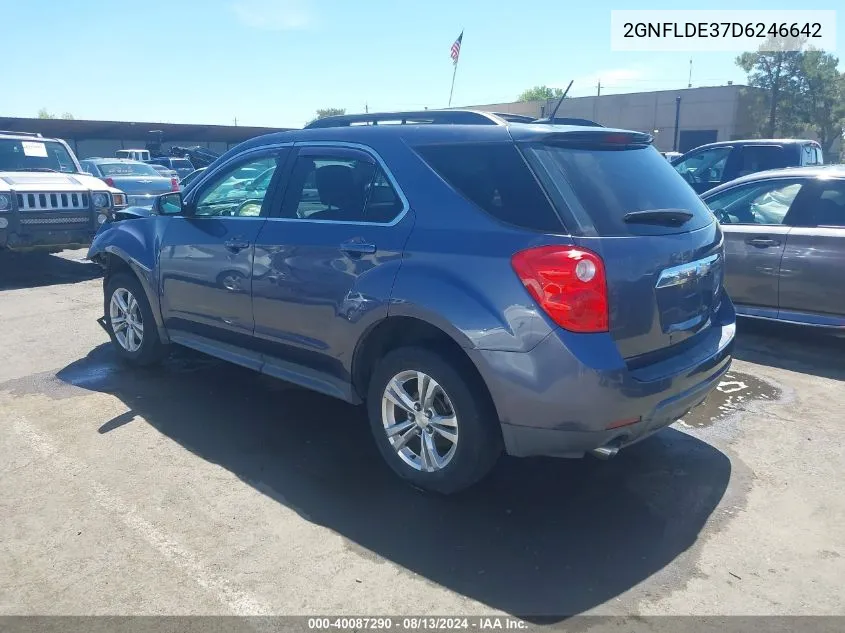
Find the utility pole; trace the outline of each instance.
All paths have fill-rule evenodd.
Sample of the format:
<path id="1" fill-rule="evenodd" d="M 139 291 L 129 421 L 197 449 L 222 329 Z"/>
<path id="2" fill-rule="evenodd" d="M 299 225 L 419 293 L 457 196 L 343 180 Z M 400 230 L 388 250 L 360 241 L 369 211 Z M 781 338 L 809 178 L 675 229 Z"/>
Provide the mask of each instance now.
<path id="1" fill-rule="evenodd" d="M 681 101 L 681 97 L 676 95 L 675 129 L 674 134 L 673 151 L 678 152 L 679 128 L 679 124 Z"/>
<path id="2" fill-rule="evenodd" d="M 597 96 L 600 96 L 601 94 L 601 83 L 599 79 L 597 86 Z"/>
<path id="3" fill-rule="evenodd" d="M 238 125 L 237 118 L 238 117 L 234 117 L 234 126 L 237 126 Z"/>
<path id="4" fill-rule="evenodd" d="M 692 88 L 691 77 L 692 76 L 693 60 L 694 59 L 690 58 L 689 67 L 688 88 Z"/>
<path id="5" fill-rule="evenodd" d="M 365 103 L 365 113 L 368 113 L 368 105 L 369 104 Z"/>

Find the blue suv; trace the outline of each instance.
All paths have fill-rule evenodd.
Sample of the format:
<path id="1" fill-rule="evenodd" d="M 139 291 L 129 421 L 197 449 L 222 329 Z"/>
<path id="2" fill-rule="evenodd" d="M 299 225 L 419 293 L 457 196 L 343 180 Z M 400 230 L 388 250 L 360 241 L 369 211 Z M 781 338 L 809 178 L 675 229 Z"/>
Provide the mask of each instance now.
<path id="1" fill-rule="evenodd" d="M 375 442 L 390 468 L 417 487 L 449 494 L 481 480 L 503 452 L 517 456 L 606 457 L 675 421 L 704 400 L 730 366 L 735 327 L 734 307 L 723 289 L 723 240 L 719 225 L 700 199 L 643 134 L 603 128 L 513 123 L 491 114 L 468 111 L 430 112 L 332 117 L 306 128 L 251 139 L 218 158 L 186 191 L 161 195 L 150 212 L 126 210 L 101 228 L 88 255 L 105 269 L 104 325 L 120 358 L 139 366 L 160 360 L 172 344 L 185 346 L 352 403 L 366 405 Z"/>

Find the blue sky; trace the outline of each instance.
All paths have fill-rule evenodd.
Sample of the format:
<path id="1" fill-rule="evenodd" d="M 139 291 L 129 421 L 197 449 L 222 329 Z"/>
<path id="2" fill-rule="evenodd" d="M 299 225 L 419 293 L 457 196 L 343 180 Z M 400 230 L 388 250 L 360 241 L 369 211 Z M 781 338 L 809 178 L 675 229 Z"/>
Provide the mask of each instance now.
<path id="1" fill-rule="evenodd" d="M 681 88 L 687 85 L 690 55 L 682 53 L 623 53 L 610 51 L 610 10 L 615 8 L 670 9 L 689 8 L 676 1 L 647 3 L 561 0 L 534 2 L 463 0 L 357 0 L 142 0 L 135 2 L 88 0 L 0 0 L 4 26 L 0 46 L 3 62 L 0 116 L 33 116 L 43 107 L 54 113 L 70 112 L 78 119 L 133 120 L 180 123 L 232 124 L 236 117 L 240 125 L 300 126 L 313 117 L 317 107 L 346 107 L 348 112 L 405 109 L 446 106 L 452 73 L 449 48 L 463 27 L 465 34 L 452 105 L 469 105 L 512 101 L 525 88 L 539 84 L 564 87 L 573 78 L 572 97 L 593 94 L 600 79 L 605 93 Z M 735 53 L 698 53 L 693 56 L 693 85 L 721 85 L 730 80 L 742 84 L 746 76 L 734 63 Z M 704 8 L 785 9 L 798 7 L 784 0 L 729 2 L 711 0 Z M 819 0 L 804 8 L 838 9 L 842 3 Z M 845 42 L 840 16 L 837 40 Z"/>

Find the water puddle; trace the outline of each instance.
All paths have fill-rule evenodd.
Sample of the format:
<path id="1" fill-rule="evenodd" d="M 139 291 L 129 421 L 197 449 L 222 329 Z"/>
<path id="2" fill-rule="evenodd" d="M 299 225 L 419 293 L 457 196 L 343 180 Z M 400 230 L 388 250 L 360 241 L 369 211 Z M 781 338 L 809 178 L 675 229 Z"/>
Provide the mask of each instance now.
<path id="1" fill-rule="evenodd" d="M 750 400 L 778 400 L 781 395 L 780 390 L 766 382 L 744 373 L 732 371 L 725 375 L 715 391 L 711 393 L 705 403 L 689 412 L 679 423 L 686 427 L 697 428 L 709 427 L 732 414 L 745 409 Z"/>

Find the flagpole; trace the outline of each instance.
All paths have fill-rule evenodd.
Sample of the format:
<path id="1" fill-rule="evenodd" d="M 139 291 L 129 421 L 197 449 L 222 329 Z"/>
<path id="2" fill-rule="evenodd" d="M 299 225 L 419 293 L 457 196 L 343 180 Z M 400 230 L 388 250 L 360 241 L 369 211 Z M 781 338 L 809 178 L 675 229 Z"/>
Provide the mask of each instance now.
<path id="1" fill-rule="evenodd" d="M 451 103 L 453 94 L 457 67 L 459 59 L 457 59 L 454 65 L 453 74 L 451 85 L 448 107 L 451 107 Z"/>
<path id="2" fill-rule="evenodd" d="M 453 58 L 454 62 L 453 74 L 450 91 L 449 99 L 448 103 L 448 107 L 451 107 L 451 104 L 454 90 L 455 80 L 458 65 L 460 57 L 460 50 L 462 45 L 462 41 L 464 30 L 462 27 L 458 40 L 453 45 L 453 53 L 455 53 L 455 48 L 457 45 L 457 51 Z"/>

